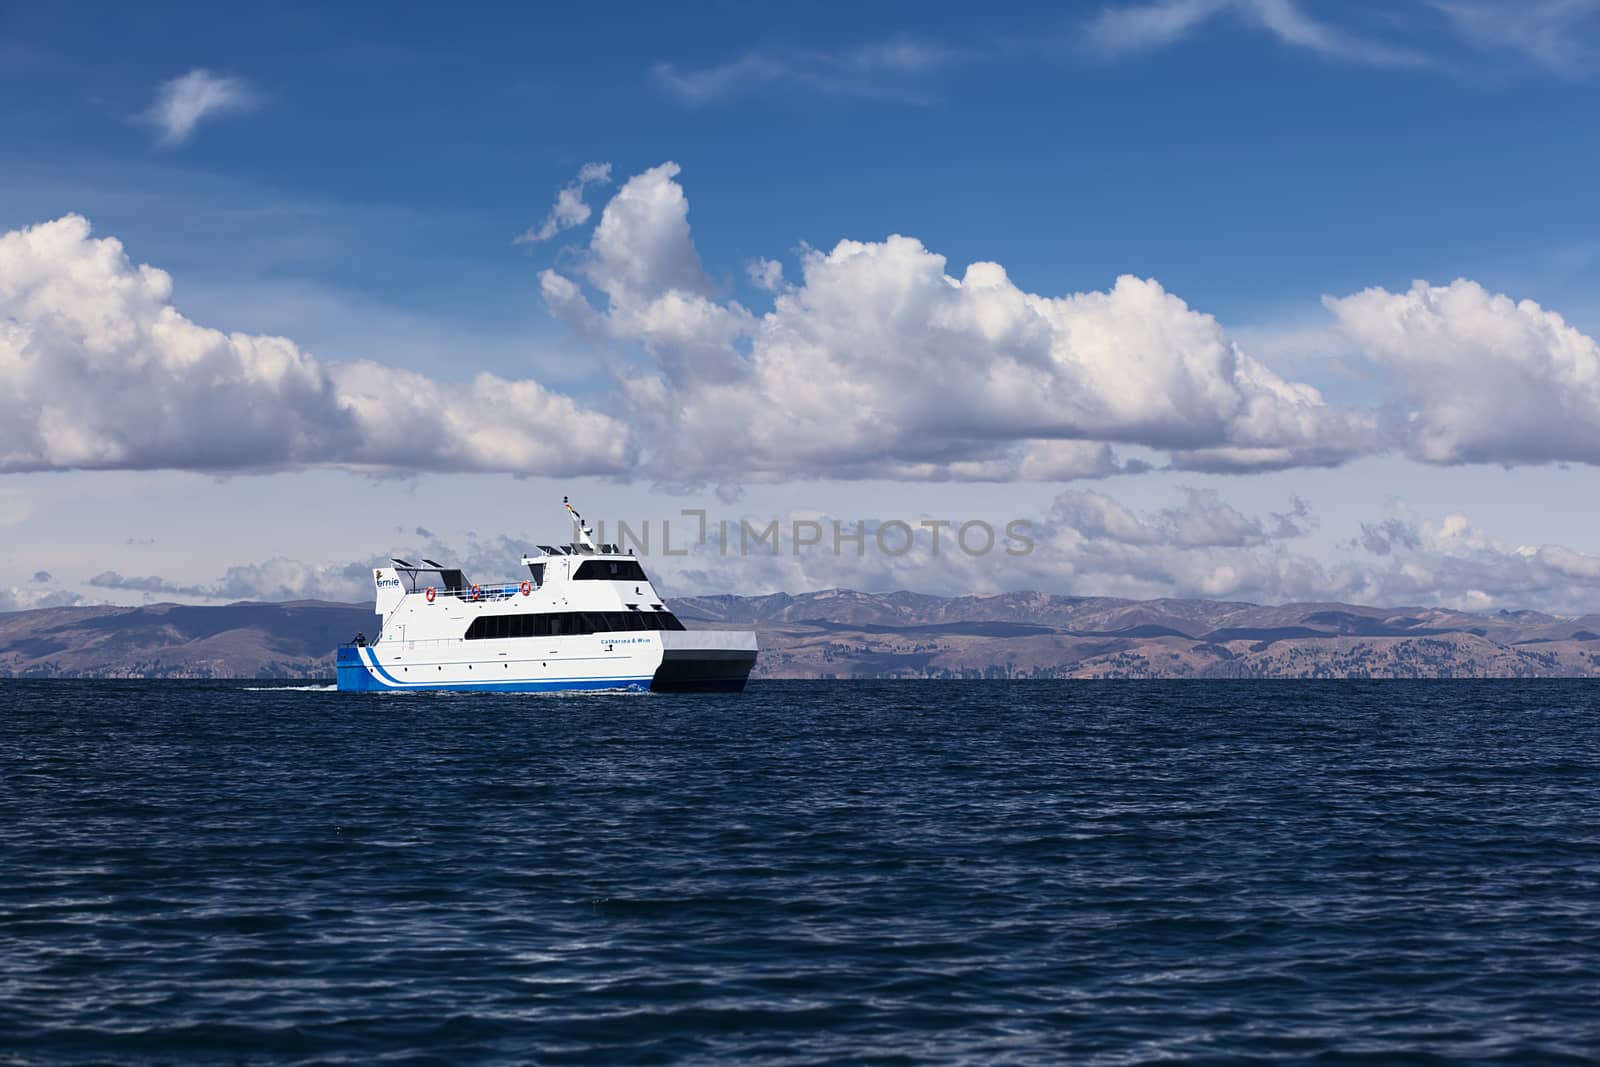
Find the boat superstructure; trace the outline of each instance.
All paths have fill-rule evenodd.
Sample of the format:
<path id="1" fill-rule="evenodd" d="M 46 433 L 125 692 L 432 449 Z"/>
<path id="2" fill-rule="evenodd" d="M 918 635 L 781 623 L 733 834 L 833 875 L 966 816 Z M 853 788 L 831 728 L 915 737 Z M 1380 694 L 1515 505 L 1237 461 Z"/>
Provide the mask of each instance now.
<path id="1" fill-rule="evenodd" d="M 566 509 L 575 523 L 576 541 L 560 546 L 543 545 L 520 560 L 526 572 L 512 580 L 477 582 L 460 569 L 425 559 L 419 565 L 400 559 L 372 571 L 381 626 L 376 639 L 339 648 L 336 680 L 341 691 L 425 690 L 548 691 L 577 690 L 742 691 L 758 654 L 754 632 L 731 630 L 688 630 L 667 607 L 637 559 L 616 545 L 595 544 L 591 531 L 567 502 Z"/>

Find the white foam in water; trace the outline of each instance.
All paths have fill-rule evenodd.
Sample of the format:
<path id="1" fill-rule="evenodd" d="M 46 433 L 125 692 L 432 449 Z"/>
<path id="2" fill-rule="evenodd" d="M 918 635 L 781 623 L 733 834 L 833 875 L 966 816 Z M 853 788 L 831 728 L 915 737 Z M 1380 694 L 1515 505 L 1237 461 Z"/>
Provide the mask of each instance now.
<path id="1" fill-rule="evenodd" d="M 589 697 L 644 696 L 654 695 L 646 691 L 627 688 L 594 690 L 558 690 L 539 692 L 511 692 L 487 690 L 482 692 L 437 690 L 390 690 L 374 691 L 387 695 L 419 695 L 443 698 L 477 698 L 488 696 L 526 698 L 530 697 L 567 699 Z M 241 687 L 243 692 L 338 692 L 337 684 L 320 685 L 298 685 L 254 686 Z"/>
<path id="2" fill-rule="evenodd" d="M 337 685 L 333 684 L 323 685 L 271 686 L 243 687 L 244 691 L 261 692 L 332 692 L 337 691 Z"/>
<path id="3" fill-rule="evenodd" d="M 610 689 L 583 689 L 538 691 L 464 690 L 398 690 L 382 691 L 393 693 L 407 692 L 416 695 L 426 695 L 439 698 L 460 699 L 476 699 L 488 697 L 524 699 L 573 699 L 654 696 L 650 691 L 631 688 L 614 688 Z"/>

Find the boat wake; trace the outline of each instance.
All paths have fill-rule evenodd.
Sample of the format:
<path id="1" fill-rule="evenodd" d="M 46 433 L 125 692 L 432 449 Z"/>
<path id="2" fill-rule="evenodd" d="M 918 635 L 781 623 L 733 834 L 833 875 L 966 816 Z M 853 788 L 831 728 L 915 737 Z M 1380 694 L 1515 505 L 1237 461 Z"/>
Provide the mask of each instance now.
<path id="1" fill-rule="evenodd" d="M 290 685 L 268 686 L 251 686 L 243 687 L 243 691 L 252 692 L 335 692 L 339 689 L 336 684 L 321 684 L 317 685 Z"/>

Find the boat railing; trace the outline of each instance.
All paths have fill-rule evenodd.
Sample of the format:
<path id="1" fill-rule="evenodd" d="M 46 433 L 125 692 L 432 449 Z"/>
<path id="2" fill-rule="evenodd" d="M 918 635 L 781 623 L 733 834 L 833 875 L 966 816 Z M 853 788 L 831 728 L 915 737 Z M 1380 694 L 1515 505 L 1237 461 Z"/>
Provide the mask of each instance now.
<path id="1" fill-rule="evenodd" d="M 500 581 L 480 583 L 471 583 L 465 588 L 451 588 L 421 584 L 410 592 L 414 595 L 427 595 L 427 590 L 432 589 L 435 598 L 451 597 L 470 602 L 502 601 L 520 596 L 523 580 L 516 581 Z M 530 593 L 540 587 L 529 582 Z"/>

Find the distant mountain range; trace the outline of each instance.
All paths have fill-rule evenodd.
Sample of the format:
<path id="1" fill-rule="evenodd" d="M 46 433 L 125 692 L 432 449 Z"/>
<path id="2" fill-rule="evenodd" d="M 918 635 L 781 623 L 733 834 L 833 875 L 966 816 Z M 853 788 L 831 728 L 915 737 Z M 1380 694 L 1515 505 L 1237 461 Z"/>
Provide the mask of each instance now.
<path id="1" fill-rule="evenodd" d="M 879 594 L 837 590 L 796 595 L 681 597 L 671 603 L 689 627 L 728 626 L 755 628 L 762 647 L 756 678 L 1115 678 L 1600 677 L 1600 615 L 1571 618 L 1524 611 L 1483 615 L 1428 608 L 1372 608 L 1336 603 L 1271 606 L 1189 599 L 1138 601 L 1025 593 L 945 598 L 902 592 Z M 58 608 L 0 614 L 0 677 L 240 678 L 332 678 L 332 649 L 361 630 L 374 635 L 377 620 L 370 606 L 307 601 L 198 607 L 177 605 Z"/>
<path id="2" fill-rule="evenodd" d="M 115 607 L 55 608 L 0 614 L 0 677 L 225 678 L 333 678 L 333 649 L 362 630 L 372 635 L 378 622 L 371 606 L 306 601 L 286 603 L 240 603 L 223 606 L 154 605 L 135 608 Z"/>

